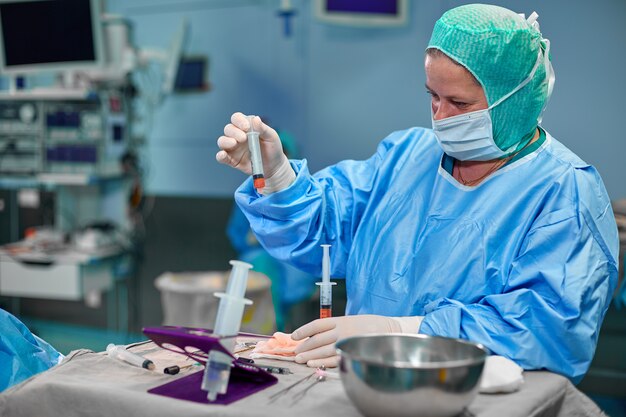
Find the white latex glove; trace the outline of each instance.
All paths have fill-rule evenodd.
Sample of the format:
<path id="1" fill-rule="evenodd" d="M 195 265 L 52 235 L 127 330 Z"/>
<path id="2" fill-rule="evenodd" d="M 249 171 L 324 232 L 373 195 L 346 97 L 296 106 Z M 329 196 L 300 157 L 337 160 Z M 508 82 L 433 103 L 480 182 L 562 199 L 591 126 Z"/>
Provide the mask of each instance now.
<path id="1" fill-rule="evenodd" d="M 294 360 L 298 363 L 305 363 L 310 367 L 319 367 L 323 365 L 328 368 L 338 366 L 339 358 L 335 349 L 335 343 L 339 340 L 351 336 L 372 333 L 401 333 L 402 329 L 400 323 L 392 318 L 375 315 L 355 315 L 349 316 L 335 317 L 315 320 L 302 326 L 293 332 L 291 336 L 294 341 L 302 340 L 308 337 L 310 338 L 301 343 L 295 350 L 296 356 Z"/>
<path id="2" fill-rule="evenodd" d="M 284 154 L 280 138 L 275 130 L 262 122 L 262 120 L 256 115 L 253 119 L 254 128 L 259 132 L 260 144 L 266 187 L 262 190 L 263 194 L 275 192 L 287 187 L 295 180 L 295 175 L 286 155 Z M 237 169 L 250 176 L 252 171 L 246 133 L 250 127 L 248 119 L 244 114 L 238 112 L 231 115 L 231 123 L 225 126 L 223 136 L 218 137 L 217 144 L 220 149 L 216 155 L 216 161 Z"/>

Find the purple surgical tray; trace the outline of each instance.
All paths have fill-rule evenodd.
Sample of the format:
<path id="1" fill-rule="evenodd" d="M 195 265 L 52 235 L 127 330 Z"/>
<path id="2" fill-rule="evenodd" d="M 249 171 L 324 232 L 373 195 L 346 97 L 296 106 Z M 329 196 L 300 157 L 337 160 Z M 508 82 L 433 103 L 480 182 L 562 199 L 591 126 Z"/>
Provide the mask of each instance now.
<path id="1" fill-rule="evenodd" d="M 143 329 L 143 333 L 163 349 L 186 355 L 196 361 L 205 364 L 207 359 L 207 353 L 212 350 L 218 350 L 234 358 L 227 393 L 218 395 L 214 402 L 207 401 L 207 392 L 201 389 L 203 370 L 149 390 L 149 393 L 195 402 L 226 405 L 269 387 L 277 382 L 277 378 L 269 373 L 254 366 L 236 361 L 233 355 L 223 347 L 219 340 L 237 336 L 223 337 L 215 335 L 209 329 L 168 326 L 148 327 Z M 243 333 L 239 336 L 261 337 L 262 336 Z"/>

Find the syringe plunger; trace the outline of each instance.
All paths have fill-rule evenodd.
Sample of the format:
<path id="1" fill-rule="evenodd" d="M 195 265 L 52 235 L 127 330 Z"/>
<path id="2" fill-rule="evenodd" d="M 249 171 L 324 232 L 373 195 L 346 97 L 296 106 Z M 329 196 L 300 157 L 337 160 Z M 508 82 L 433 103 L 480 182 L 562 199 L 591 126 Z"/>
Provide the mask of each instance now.
<path id="1" fill-rule="evenodd" d="M 249 271 L 252 267 L 252 265 L 245 262 L 240 261 L 236 260 L 232 260 L 229 262 L 232 266 L 232 267 L 226 289 L 226 293 L 231 296 L 243 298 L 245 294 L 247 285 Z"/>
<path id="2" fill-rule="evenodd" d="M 326 244 L 322 244 L 323 251 L 322 272 L 322 277 L 323 283 L 329 283 L 330 281 L 330 260 L 329 251 L 330 245 Z"/>

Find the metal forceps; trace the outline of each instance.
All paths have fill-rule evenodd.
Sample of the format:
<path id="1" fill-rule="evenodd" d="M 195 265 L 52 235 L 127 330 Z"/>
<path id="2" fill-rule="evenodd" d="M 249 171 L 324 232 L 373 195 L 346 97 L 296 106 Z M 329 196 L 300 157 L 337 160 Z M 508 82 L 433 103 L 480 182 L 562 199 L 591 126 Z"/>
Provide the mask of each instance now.
<path id="1" fill-rule="evenodd" d="M 317 376 L 314 381 L 305 388 L 293 395 L 291 406 L 295 405 L 298 402 L 305 397 L 308 391 L 318 383 L 326 380 L 326 375 L 322 372 L 326 369 L 323 365 L 321 368 L 317 368 L 314 375 L 318 375 Z"/>
<path id="2" fill-rule="evenodd" d="M 272 403 L 282 396 L 288 393 L 291 389 L 295 387 L 301 383 L 309 379 L 317 373 L 313 372 L 281 390 L 275 393 L 269 397 L 268 405 Z"/>

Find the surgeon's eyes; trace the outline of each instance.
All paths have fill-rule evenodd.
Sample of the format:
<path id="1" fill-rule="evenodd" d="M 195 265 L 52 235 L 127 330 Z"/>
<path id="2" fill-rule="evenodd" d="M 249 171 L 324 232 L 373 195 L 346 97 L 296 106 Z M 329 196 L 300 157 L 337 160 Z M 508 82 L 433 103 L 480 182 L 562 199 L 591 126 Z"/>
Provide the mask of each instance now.
<path id="1" fill-rule="evenodd" d="M 449 100 L 449 104 L 450 103 L 457 108 L 461 110 L 462 110 L 466 109 L 470 107 L 470 103 L 465 102 L 456 100 Z M 430 98 L 434 101 L 438 101 L 441 99 L 440 98 L 435 92 L 428 90 L 425 92 L 432 97 Z"/>
<path id="2" fill-rule="evenodd" d="M 469 107 L 470 105 L 469 103 L 457 101 L 452 101 L 452 104 L 456 107 L 460 109 L 465 109 Z"/>

